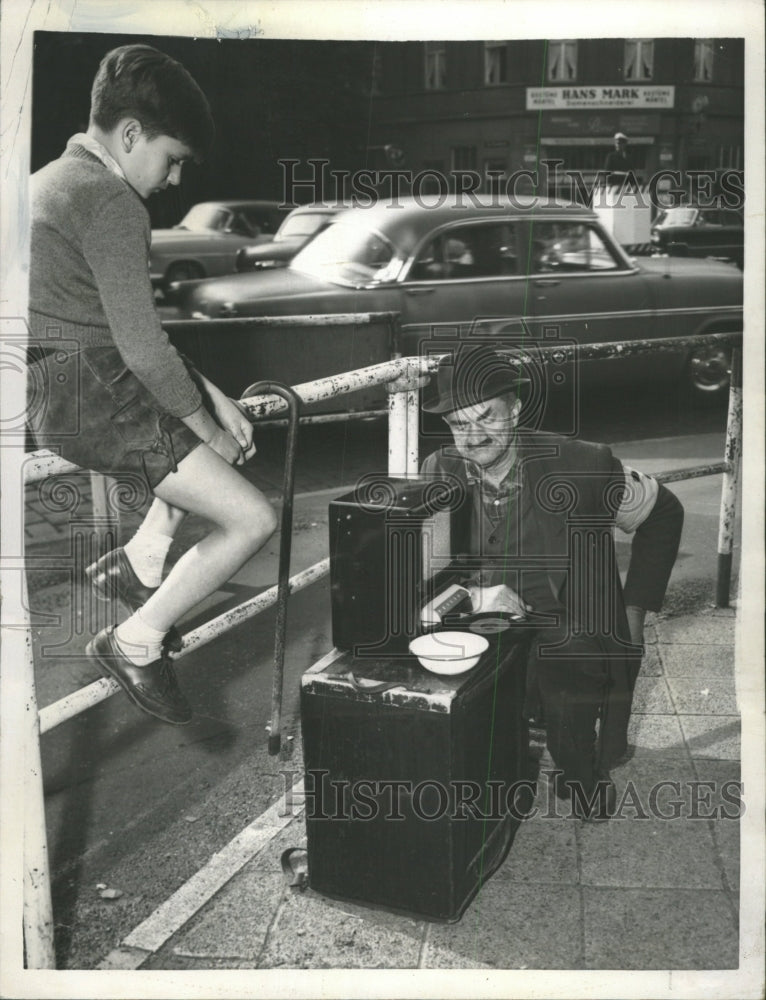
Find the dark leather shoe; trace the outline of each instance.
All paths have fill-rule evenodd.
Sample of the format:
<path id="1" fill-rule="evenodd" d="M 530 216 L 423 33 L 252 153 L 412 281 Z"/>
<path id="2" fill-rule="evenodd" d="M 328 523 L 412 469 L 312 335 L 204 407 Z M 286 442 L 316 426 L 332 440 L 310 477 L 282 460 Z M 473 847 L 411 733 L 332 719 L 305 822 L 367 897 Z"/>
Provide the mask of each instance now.
<path id="1" fill-rule="evenodd" d="M 165 653 L 159 658 L 146 666 L 138 666 L 130 662 L 122 653 L 117 644 L 112 625 L 97 634 L 86 646 L 86 654 L 95 658 L 106 675 L 116 680 L 134 703 L 145 712 L 168 723 L 179 725 L 187 724 L 193 717 L 192 710 L 179 687 L 171 661 Z"/>
<path id="2" fill-rule="evenodd" d="M 99 599 L 106 601 L 118 599 L 127 607 L 132 614 L 142 607 L 158 588 L 152 588 L 142 584 L 132 567 L 123 547 L 118 547 L 109 551 L 96 562 L 85 569 L 85 574 Z M 182 638 L 176 627 L 171 627 L 165 638 L 164 644 L 171 652 L 179 652 L 183 644 Z"/>

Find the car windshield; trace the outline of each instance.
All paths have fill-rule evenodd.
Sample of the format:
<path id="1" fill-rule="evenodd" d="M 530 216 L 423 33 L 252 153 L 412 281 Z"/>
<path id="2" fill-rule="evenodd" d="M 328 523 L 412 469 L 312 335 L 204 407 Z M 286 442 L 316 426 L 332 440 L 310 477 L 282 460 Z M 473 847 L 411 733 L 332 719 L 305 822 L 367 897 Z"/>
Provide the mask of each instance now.
<path id="1" fill-rule="evenodd" d="M 224 228 L 231 215 L 229 211 L 219 206 L 210 204 L 199 204 L 192 207 L 180 222 L 178 228 L 194 231 L 202 231 L 209 230 L 218 231 Z"/>
<path id="2" fill-rule="evenodd" d="M 328 221 L 328 215 L 325 213 L 301 213 L 287 218 L 280 228 L 278 234 L 278 238 L 288 237 L 292 238 L 309 236 L 316 232 L 322 225 Z"/>
<path id="3" fill-rule="evenodd" d="M 316 236 L 293 260 L 289 267 L 326 281 L 359 287 L 378 282 L 393 280 L 401 269 L 402 261 L 395 256 L 393 247 L 382 234 L 359 225 L 334 223 Z"/>
<path id="4" fill-rule="evenodd" d="M 689 226 L 693 225 L 697 215 L 697 209 L 688 207 L 677 207 L 664 210 L 658 218 L 657 224 L 671 226 Z"/>

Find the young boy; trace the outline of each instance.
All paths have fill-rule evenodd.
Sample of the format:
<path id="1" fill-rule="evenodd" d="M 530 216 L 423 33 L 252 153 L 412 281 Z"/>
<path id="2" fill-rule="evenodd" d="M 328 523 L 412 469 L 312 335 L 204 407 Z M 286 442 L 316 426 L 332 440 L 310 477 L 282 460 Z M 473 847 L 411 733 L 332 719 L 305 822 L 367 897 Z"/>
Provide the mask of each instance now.
<path id="1" fill-rule="evenodd" d="M 29 416 L 38 442 L 82 467 L 131 481 L 156 497 L 142 528 L 126 547 L 109 553 L 87 572 L 101 596 L 120 596 L 133 612 L 124 623 L 101 631 L 86 647 L 105 673 L 117 680 L 137 707 L 169 723 L 186 724 L 193 717 L 163 647 L 172 623 L 225 582 L 262 546 L 276 528 L 275 514 L 264 496 L 232 467 L 253 456 L 253 428 L 239 406 L 198 373 L 191 371 L 169 341 L 156 313 L 148 269 L 151 224 L 141 199 L 180 181 L 184 162 L 201 159 L 211 146 L 214 130 L 207 99 L 181 64 L 148 45 L 126 45 L 107 53 L 93 83 L 88 131 L 71 138 L 63 155 L 33 175 L 29 315 L 31 340 L 44 352 L 56 348 L 58 377 L 53 378 L 43 357 L 32 374 L 44 391 L 45 404 Z M 165 553 L 184 514 L 191 511 L 211 521 L 214 529 L 180 559 L 160 585 Z M 55 342 L 74 342 L 76 346 L 61 352 Z"/>

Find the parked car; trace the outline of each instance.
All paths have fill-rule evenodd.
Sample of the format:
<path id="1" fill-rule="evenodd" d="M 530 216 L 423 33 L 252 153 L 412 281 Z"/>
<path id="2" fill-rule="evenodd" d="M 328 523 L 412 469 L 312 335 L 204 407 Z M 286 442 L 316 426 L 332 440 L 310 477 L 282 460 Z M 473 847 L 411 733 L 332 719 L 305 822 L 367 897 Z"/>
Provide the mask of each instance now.
<path id="1" fill-rule="evenodd" d="M 742 212 L 731 209 L 688 206 L 668 208 L 660 213 L 651 228 L 651 241 L 656 251 L 678 256 L 713 257 L 733 260 L 741 269 L 743 265 L 744 223 Z"/>
<path id="2" fill-rule="evenodd" d="M 308 241 L 324 229 L 345 206 L 319 203 L 301 206 L 294 209 L 286 216 L 272 240 L 254 245 L 246 246 L 239 250 L 236 257 L 236 270 L 240 272 L 287 266 L 289 262 Z"/>
<path id="3" fill-rule="evenodd" d="M 153 285 L 166 289 L 175 281 L 212 277 L 234 272 L 237 252 L 244 246 L 255 242 L 271 240 L 289 209 L 276 201 L 255 200 L 251 201 L 214 201 L 195 204 L 186 214 L 179 224 L 170 229 L 152 229 L 150 257 L 150 274 Z"/>
<path id="4" fill-rule="evenodd" d="M 729 264 L 706 260 L 628 258 L 588 208 L 545 201 L 501 205 L 489 199 L 479 207 L 470 199 L 453 197 L 443 203 L 423 204 L 423 199 L 344 210 L 284 268 L 258 275 L 240 274 L 214 280 L 181 284 L 179 306 L 184 317 L 212 318 L 391 311 L 401 314 L 401 350 L 408 355 L 426 352 L 437 334 L 473 329 L 503 339 L 551 340 L 553 336 L 584 343 L 649 339 L 742 329 L 743 274 Z M 613 382 L 623 378 L 683 376 L 696 392 L 710 397 L 726 392 L 729 376 L 729 351 L 699 347 L 676 355 L 660 354 L 586 362 L 577 374 Z"/>

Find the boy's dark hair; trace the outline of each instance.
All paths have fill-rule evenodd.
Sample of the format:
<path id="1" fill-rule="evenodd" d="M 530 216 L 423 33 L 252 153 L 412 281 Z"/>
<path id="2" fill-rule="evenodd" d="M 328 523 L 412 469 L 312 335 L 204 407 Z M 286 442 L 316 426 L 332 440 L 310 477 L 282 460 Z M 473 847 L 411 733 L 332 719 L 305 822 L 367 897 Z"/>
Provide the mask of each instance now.
<path id="1" fill-rule="evenodd" d="M 119 47 L 108 52 L 102 60 L 92 86 L 90 121 L 105 131 L 110 131 L 125 117 L 134 117 L 139 120 L 147 136 L 167 135 L 185 143 L 191 150 L 197 160 L 203 159 L 211 147 L 214 135 L 214 125 L 207 99 L 195 81 L 181 64 L 167 55 L 148 45 L 134 44 Z"/>

